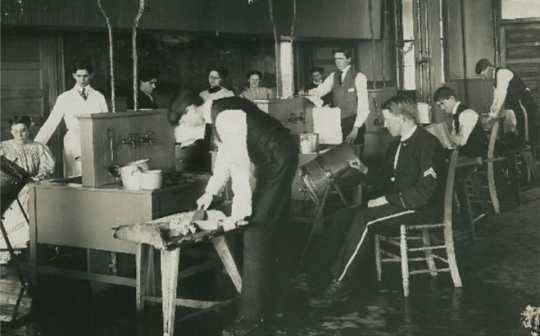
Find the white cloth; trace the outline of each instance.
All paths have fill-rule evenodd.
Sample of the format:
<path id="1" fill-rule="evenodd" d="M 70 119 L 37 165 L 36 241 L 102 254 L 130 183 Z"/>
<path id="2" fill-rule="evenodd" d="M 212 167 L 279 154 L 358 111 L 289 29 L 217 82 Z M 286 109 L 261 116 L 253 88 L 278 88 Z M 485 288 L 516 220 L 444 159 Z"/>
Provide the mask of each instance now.
<path id="1" fill-rule="evenodd" d="M 205 131 L 205 126 L 199 127 L 191 127 L 184 124 L 180 124 L 174 128 L 175 142 L 181 144 L 181 147 L 186 147 L 192 144 L 196 141 L 200 139 L 204 139 Z"/>
<path id="2" fill-rule="evenodd" d="M 80 135 L 81 135 L 79 123 L 77 116 L 81 114 L 101 113 L 108 112 L 108 108 L 104 96 L 98 91 L 89 86 L 85 87 L 87 96 L 86 101 L 80 94 L 81 88 L 76 86 L 58 96 L 57 100 L 48 118 L 42 126 L 34 139 L 34 141 L 46 144 L 51 138 L 61 121 L 64 120 L 68 132 L 64 135 L 64 176 L 68 177 L 81 175 L 81 161 L 80 163 L 81 150 Z"/>
<path id="3" fill-rule="evenodd" d="M 362 72 L 358 72 L 355 78 L 355 85 L 357 96 L 357 113 L 356 118 L 354 123 L 354 127 L 361 127 L 365 122 L 369 114 L 369 103 L 367 87 L 367 78 Z M 334 84 L 334 73 L 331 73 L 319 86 L 310 90 L 308 94 L 317 96 L 322 97 L 331 92 Z M 351 67 L 349 64 L 342 72 L 342 81 L 347 73 Z"/>
<path id="4" fill-rule="evenodd" d="M 452 122 L 452 126 L 450 134 L 450 138 L 453 144 L 457 146 L 464 146 L 467 142 L 469 137 L 472 132 L 478 121 L 478 114 L 471 109 L 465 109 L 459 116 L 458 121 L 459 119 L 460 128 L 459 130 L 455 129 L 455 124 L 456 123 Z M 459 106 L 462 103 L 458 101 L 455 105 L 452 111 L 452 115 L 455 115 Z"/>
<path id="5" fill-rule="evenodd" d="M 222 87 L 219 91 L 212 93 L 211 93 L 207 90 L 201 91 L 199 95 L 203 100 L 204 101 L 220 99 L 222 98 L 234 96 L 234 92 Z"/>
<path id="6" fill-rule="evenodd" d="M 319 144 L 332 144 L 336 145 L 343 142 L 343 136 L 341 126 L 341 110 L 338 108 L 316 107 L 312 109 L 313 119 L 313 132 L 319 134 Z"/>
<path id="7" fill-rule="evenodd" d="M 502 68 L 497 71 L 497 81 L 496 86 L 494 89 L 493 99 L 489 115 L 492 118 L 501 117 L 501 112 L 506 98 L 508 86 L 514 75 L 510 70 Z M 495 74 L 495 70 L 493 73 Z"/>
<path id="8" fill-rule="evenodd" d="M 230 178 L 232 183 L 233 198 L 231 216 L 234 221 L 239 221 L 252 214 L 252 187 L 250 183 L 251 169 L 251 163 L 248 152 L 247 145 L 247 125 L 245 112 L 241 110 L 225 110 L 218 114 L 215 123 L 215 129 L 219 138 L 218 149 L 212 177 L 210 178 L 206 187 L 206 192 L 215 195 L 223 188 Z M 205 116 L 207 123 L 211 123 L 210 114 L 206 112 Z"/>

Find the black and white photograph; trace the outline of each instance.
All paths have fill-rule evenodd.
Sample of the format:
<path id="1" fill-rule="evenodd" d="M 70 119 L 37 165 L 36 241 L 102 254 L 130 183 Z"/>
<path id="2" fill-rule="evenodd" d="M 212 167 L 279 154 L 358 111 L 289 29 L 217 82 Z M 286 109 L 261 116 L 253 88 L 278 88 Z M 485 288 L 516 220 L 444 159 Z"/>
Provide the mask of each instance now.
<path id="1" fill-rule="evenodd" d="M 540 0 L 0 0 L 0 336 L 540 336 Z"/>

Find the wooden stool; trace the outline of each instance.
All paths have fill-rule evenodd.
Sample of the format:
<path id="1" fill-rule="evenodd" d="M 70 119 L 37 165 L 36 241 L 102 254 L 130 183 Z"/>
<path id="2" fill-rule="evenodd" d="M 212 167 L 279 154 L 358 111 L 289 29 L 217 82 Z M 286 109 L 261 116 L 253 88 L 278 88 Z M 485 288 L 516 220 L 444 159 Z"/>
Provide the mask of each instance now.
<path id="1" fill-rule="evenodd" d="M 441 272 L 450 272 L 455 287 L 462 287 L 462 282 L 460 277 L 455 254 L 452 224 L 453 226 L 453 208 L 455 175 L 459 152 L 457 149 L 452 151 L 448 171 L 445 190 L 443 217 L 442 222 L 431 223 L 416 225 L 400 225 L 400 236 L 394 237 L 378 234 L 375 235 L 375 253 L 377 273 L 377 278 L 380 282 L 382 274 L 382 264 L 390 262 L 399 262 L 401 266 L 403 293 L 405 297 L 409 297 L 409 277 L 413 275 L 428 273 L 434 276 Z M 431 237 L 431 233 L 435 230 L 442 230 L 443 236 L 443 244 L 439 245 L 432 244 Z M 409 262 L 425 262 L 427 267 L 422 269 L 409 270 Z M 399 249 L 399 252 L 394 252 L 382 246 L 383 244 Z M 424 257 L 410 257 L 409 252 L 414 253 L 423 253 Z M 408 246 L 411 241 L 419 242 L 421 246 L 417 247 Z M 435 252 L 443 249 L 446 253 L 446 258 Z M 442 263 L 442 267 L 437 267 L 436 260 Z M 410 232 L 417 234 L 410 237 Z"/>
<path id="2" fill-rule="evenodd" d="M 163 320 L 163 336 L 174 336 L 175 314 L 176 306 L 181 306 L 198 309 L 209 309 L 229 303 L 232 299 L 224 301 L 209 301 L 181 298 L 176 297 L 178 280 L 188 277 L 215 266 L 214 262 L 209 262 L 189 267 L 179 271 L 179 264 L 182 247 L 188 243 L 197 243 L 210 240 L 214 247 L 227 273 L 239 294 L 241 292 L 242 280 L 236 264 L 227 244 L 222 230 L 199 232 L 175 246 L 160 250 L 161 258 L 161 277 L 162 297 L 152 296 L 147 291 L 149 283 L 153 270 L 153 252 L 155 248 L 146 244 L 138 244 L 136 259 L 136 303 L 138 312 L 143 312 L 145 302 L 162 302 Z"/>

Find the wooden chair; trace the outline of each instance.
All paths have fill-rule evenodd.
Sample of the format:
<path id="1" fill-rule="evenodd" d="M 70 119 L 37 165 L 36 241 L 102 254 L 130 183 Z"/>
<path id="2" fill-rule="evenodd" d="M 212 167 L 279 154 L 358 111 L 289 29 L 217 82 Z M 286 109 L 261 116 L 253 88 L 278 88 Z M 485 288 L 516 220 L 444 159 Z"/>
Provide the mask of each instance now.
<path id="1" fill-rule="evenodd" d="M 383 263 L 394 262 L 399 262 L 401 266 L 403 293 L 405 297 L 409 297 L 409 277 L 413 275 L 428 273 L 434 276 L 441 272 L 450 272 L 455 287 L 461 287 L 462 285 L 455 254 L 453 232 L 453 208 L 455 176 L 459 150 L 455 149 L 451 153 L 445 189 L 443 217 L 441 222 L 427 223 L 416 225 L 400 225 L 400 237 L 393 237 L 380 234 L 375 234 L 375 253 L 377 273 L 377 280 L 381 280 Z M 432 233 L 442 229 L 443 243 L 438 245 L 432 244 Z M 409 270 L 409 262 L 425 262 L 428 268 Z M 392 247 L 399 248 L 399 254 L 385 248 Z M 409 253 L 414 254 L 423 253 L 423 256 L 411 257 Z M 446 258 L 436 252 L 439 251 L 446 251 Z M 438 267 L 436 261 L 443 265 Z"/>

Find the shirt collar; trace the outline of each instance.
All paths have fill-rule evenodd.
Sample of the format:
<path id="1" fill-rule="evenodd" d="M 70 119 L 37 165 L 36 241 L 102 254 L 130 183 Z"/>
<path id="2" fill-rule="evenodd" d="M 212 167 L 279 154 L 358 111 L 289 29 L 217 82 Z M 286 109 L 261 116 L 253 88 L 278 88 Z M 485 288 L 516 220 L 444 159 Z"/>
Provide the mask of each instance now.
<path id="1" fill-rule="evenodd" d="M 400 140 L 401 142 L 405 142 L 407 140 L 412 137 L 412 136 L 415 132 L 417 130 L 417 126 L 416 125 L 412 128 L 406 133 L 402 135 Z"/>
<path id="2" fill-rule="evenodd" d="M 452 110 L 452 115 L 455 115 L 457 112 L 458 106 L 462 103 L 459 101 L 457 101 Z"/>
<path id="3" fill-rule="evenodd" d="M 83 87 L 79 86 L 80 85 L 75 84 L 73 88 L 75 90 L 80 93 L 81 91 L 82 93 Z M 89 85 L 88 85 L 83 89 L 85 89 L 87 93 L 91 91 L 93 88 Z"/>
<path id="4" fill-rule="evenodd" d="M 351 66 L 350 64 L 347 66 L 342 70 L 341 71 L 341 72 L 343 76 L 346 75 L 346 74 L 350 68 Z"/>

